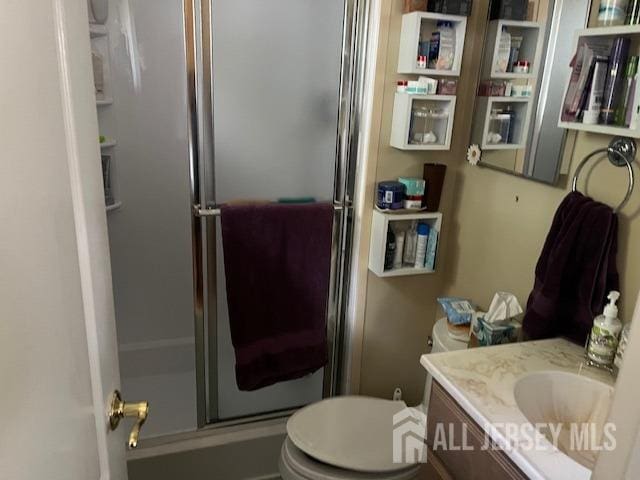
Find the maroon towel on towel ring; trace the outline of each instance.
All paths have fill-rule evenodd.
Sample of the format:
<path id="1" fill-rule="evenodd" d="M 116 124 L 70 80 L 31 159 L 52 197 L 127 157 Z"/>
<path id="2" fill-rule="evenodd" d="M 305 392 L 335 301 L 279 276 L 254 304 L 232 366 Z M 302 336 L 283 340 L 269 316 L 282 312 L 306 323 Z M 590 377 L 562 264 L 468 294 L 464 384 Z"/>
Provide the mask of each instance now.
<path id="1" fill-rule="evenodd" d="M 586 197 L 578 192 L 571 192 L 563 200 L 557 210 L 536 267 L 534 288 L 529 297 L 523 323 L 523 330 L 529 339 L 538 339 L 556 336 L 564 336 L 580 344 L 584 344 L 593 322 L 594 317 L 602 312 L 609 290 L 619 290 L 619 279 L 616 263 L 618 219 L 610 207 Z"/>
<path id="2" fill-rule="evenodd" d="M 333 206 L 327 203 L 309 204 L 250 204 L 221 206 L 221 217 L 227 296 L 232 342 L 235 349 L 237 386 L 241 390 L 254 390 L 279 382 L 295 379 L 315 371 L 327 364 L 327 306 L 330 280 Z"/>

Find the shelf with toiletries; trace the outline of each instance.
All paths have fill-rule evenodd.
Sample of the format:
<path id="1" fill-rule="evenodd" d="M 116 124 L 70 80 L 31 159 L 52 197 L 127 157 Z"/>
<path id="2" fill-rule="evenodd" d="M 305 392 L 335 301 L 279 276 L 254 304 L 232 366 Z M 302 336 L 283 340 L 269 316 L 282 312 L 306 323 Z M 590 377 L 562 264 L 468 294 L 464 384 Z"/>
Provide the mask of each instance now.
<path id="1" fill-rule="evenodd" d="M 482 71 L 482 78 L 506 79 L 515 80 L 536 80 L 541 57 L 544 38 L 543 25 L 538 22 L 513 20 L 503 20 L 493 20 L 489 22 L 487 38 L 487 45 L 494 54 L 484 56 Z"/>
<path id="2" fill-rule="evenodd" d="M 116 187 L 114 180 L 115 166 L 113 153 L 101 153 L 101 162 L 103 182 L 103 186 L 105 202 L 105 206 L 107 213 L 120 209 L 122 206 L 122 202 L 117 199 L 117 194 Z"/>
<path id="3" fill-rule="evenodd" d="M 403 150 L 448 150 L 450 146 L 454 118 L 456 99 L 455 95 L 420 95 L 396 92 L 395 97 L 390 142 L 391 146 Z"/>
<path id="4" fill-rule="evenodd" d="M 113 99 L 109 97 L 104 97 L 106 98 L 96 99 L 96 105 L 99 107 L 108 106 L 113 104 Z"/>
<path id="5" fill-rule="evenodd" d="M 106 205 L 106 211 L 107 213 L 112 212 L 121 208 L 122 206 L 122 202 L 118 201 L 115 201 L 114 203 Z"/>
<path id="6" fill-rule="evenodd" d="M 640 138 L 640 90 L 636 88 L 638 61 L 640 53 L 640 25 L 623 25 L 608 27 L 599 27 L 577 30 L 574 36 L 574 62 L 571 66 L 571 74 L 566 86 L 563 103 L 558 124 L 560 128 L 617 136 Z"/>
<path id="7" fill-rule="evenodd" d="M 482 150 L 513 150 L 525 148 L 531 113 L 531 98 L 525 97 L 478 97 L 472 134 L 473 142 L 479 145 Z"/>
<path id="8" fill-rule="evenodd" d="M 111 80 L 110 57 L 109 41 L 106 29 L 103 25 L 90 25 L 91 29 L 91 48 L 93 76 L 96 100 L 97 107 L 103 107 L 111 105 L 113 101 Z M 100 34 L 94 34 L 94 28 L 99 28 Z"/>
<path id="9" fill-rule="evenodd" d="M 114 147 L 117 145 L 117 141 L 114 139 L 105 138 L 101 138 L 100 141 L 100 146 L 101 150 L 109 149 Z"/>
<path id="10" fill-rule="evenodd" d="M 459 76 L 465 37 L 467 21 L 465 16 L 419 11 L 403 14 L 402 21 L 397 73 L 437 76 Z"/>
<path id="11" fill-rule="evenodd" d="M 402 214 L 387 213 L 374 210 L 373 214 L 369 261 L 369 269 L 380 277 L 404 276 L 434 273 L 439 235 L 441 230 L 442 214 L 438 212 L 426 212 Z"/>

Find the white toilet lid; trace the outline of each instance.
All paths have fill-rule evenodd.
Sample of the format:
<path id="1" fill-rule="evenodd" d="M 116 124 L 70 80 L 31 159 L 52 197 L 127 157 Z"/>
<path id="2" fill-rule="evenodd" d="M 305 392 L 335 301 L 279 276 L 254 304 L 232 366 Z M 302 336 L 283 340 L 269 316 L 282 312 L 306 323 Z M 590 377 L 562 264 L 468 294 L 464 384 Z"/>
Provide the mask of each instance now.
<path id="1" fill-rule="evenodd" d="M 393 416 L 407 407 L 403 401 L 394 401 L 358 396 L 348 396 L 326 399 L 308 406 L 295 413 L 287 423 L 287 432 L 294 445 L 308 455 L 325 463 L 348 470 L 364 472 L 392 472 L 407 468 L 408 464 L 393 463 Z"/>
<path id="2" fill-rule="evenodd" d="M 468 348 L 468 342 L 464 342 L 453 338 L 448 334 L 447 319 L 445 318 L 441 318 L 435 323 L 432 334 L 433 335 L 434 345 L 431 353 L 447 352 L 450 351 L 463 350 Z"/>
<path id="3" fill-rule="evenodd" d="M 282 447 L 280 468 L 284 478 L 290 478 L 291 474 L 298 478 L 302 478 L 310 480 L 415 480 L 420 466 L 410 467 L 400 471 L 381 473 L 373 473 L 357 472 L 350 470 L 343 469 L 323 463 L 312 458 L 304 453 L 293 444 L 290 438 L 286 438 Z M 282 468 L 289 472 L 289 476 L 285 476 Z"/>

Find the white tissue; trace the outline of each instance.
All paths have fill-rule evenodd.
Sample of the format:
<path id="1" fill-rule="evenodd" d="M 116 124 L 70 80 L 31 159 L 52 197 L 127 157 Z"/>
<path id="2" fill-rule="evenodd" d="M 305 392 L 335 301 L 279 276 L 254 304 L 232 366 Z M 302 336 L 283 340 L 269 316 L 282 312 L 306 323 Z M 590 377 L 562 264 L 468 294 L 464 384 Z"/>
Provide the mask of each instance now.
<path id="1" fill-rule="evenodd" d="M 523 311 L 517 299 L 513 294 L 506 292 L 497 292 L 494 296 L 488 311 L 484 317 L 484 322 L 492 324 L 499 324 L 508 322 L 513 317 L 522 313 Z"/>

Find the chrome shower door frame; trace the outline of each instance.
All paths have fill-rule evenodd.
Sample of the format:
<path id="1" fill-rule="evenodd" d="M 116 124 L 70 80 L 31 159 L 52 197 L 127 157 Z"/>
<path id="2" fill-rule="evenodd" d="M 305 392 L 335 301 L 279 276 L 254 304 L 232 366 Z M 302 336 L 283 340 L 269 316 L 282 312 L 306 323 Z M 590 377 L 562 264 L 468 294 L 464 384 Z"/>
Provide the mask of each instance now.
<path id="1" fill-rule="evenodd" d="M 212 22 L 210 0 L 183 0 L 187 67 L 189 119 L 189 158 L 192 217 L 195 337 L 196 358 L 197 423 L 199 428 L 217 423 L 217 352 L 216 243 L 216 216 L 206 214 L 216 208 L 215 199 L 213 96 Z M 329 360 L 324 370 L 323 398 L 337 394 L 341 375 L 341 361 L 348 346 L 343 345 L 343 322 L 346 300 L 353 218 L 352 200 L 354 195 L 359 123 L 362 106 L 369 0 L 344 0 L 344 11 L 338 118 L 333 196 L 334 218 L 331 258 L 332 262 L 327 321 L 327 333 Z M 266 417 L 260 414 L 237 420 L 243 422 Z M 266 416 L 287 414 L 290 410 L 278 412 L 265 412 Z"/>

